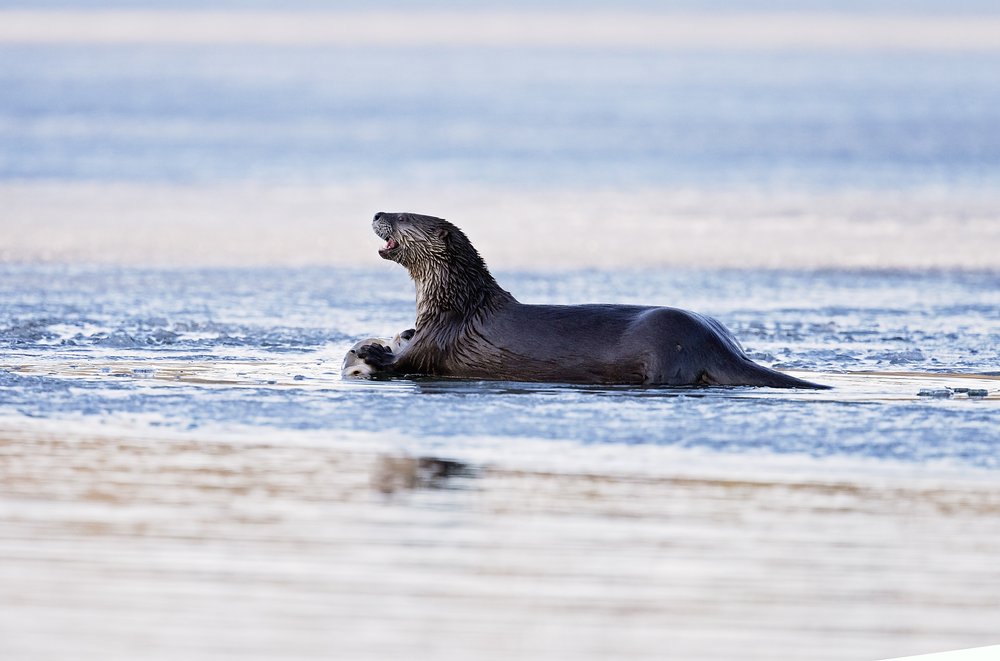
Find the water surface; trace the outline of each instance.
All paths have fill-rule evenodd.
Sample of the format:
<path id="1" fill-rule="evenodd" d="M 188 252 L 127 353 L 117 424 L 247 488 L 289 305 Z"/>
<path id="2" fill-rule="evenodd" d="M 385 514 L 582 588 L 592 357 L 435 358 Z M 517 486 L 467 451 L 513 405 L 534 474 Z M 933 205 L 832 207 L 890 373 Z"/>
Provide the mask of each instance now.
<path id="1" fill-rule="evenodd" d="M 528 438 L 603 444 L 621 449 L 646 444 L 705 448 L 717 451 L 860 457 L 911 463 L 945 461 L 983 468 L 1000 468 L 1000 437 L 997 432 L 1000 373 L 1000 279 L 989 273 L 877 273 L 744 271 L 574 272 L 554 275 L 503 273 L 500 281 L 526 303 L 575 303 L 595 301 L 673 305 L 712 314 L 732 328 L 755 359 L 778 368 L 808 371 L 807 378 L 837 386 L 832 392 L 818 393 L 747 388 L 690 389 L 585 387 L 430 380 L 356 383 L 339 380 L 340 360 L 358 338 L 391 335 L 413 324 L 413 289 L 406 276 L 387 264 L 385 269 L 364 271 L 333 269 L 154 270 L 107 268 L 4 267 L 1 337 L 4 343 L 3 410 L 36 417 L 155 415 L 163 425 L 185 428 L 233 423 L 267 429 L 390 432 L 448 442 L 448 453 L 461 457 L 465 438 Z M 920 397 L 919 391 L 947 386 L 990 390 L 986 399 Z"/>
<path id="2" fill-rule="evenodd" d="M 995 50 L 780 49 L 594 47 L 295 45 L 0 43 L 0 549 L 0 657 L 16 659 L 642 658 L 871 659 L 996 643 L 999 620 L 1000 300 L 996 193 L 1000 177 L 1000 57 Z M 606 387 L 445 380 L 343 381 L 339 373 L 343 353 L 360 337 L 391 335 L 413 324 L 413 288 L 400 268 L 378 261 L 366 218 L 397 207 L 446 216 L 470 231 L 505 287 L 526 303 L 650 303 L 688 308 L 720 318 L 759 362 L 834 386 L 833 391 Z M 633 0 L 614 10 L 831 11 L 857 16 L 954 15 L 996 17 L 995 2 L 748 3 Z M 231 1 L 164 3 L 0 0 L 0 9 L 236 8 Z M 256 0 L 239 6 L 293 12 L 331 8 L 309 1 Z M 420 7 L 478 11 L 490 3 L 435 0 Z M 545 10 L 609 9 L 598 2 L 552 2 Z M 351 10 L 416 6 L 388 1 L 344 4 Z M 455 466 L 454 475 L 429 474 L 427 466 Z M 540 5 L 517 1 L 524 17 Z"/>

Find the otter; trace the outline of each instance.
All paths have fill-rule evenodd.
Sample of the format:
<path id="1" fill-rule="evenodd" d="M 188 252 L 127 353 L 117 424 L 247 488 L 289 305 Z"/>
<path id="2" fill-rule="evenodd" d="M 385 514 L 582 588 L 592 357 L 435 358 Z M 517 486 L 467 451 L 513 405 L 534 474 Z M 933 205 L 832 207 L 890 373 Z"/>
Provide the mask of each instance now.
<path id="1" fill-rule="evenodd" d="M 754 386 L 821 389 L 829 388 L 758 365 L 748 358 L 732 333 L 714 318 L 676 308 L 627 305 L 530 305 L 520 303 L 496 282 L 479 253 L 460 229 L 442 218 L 415 213 L 376 213 L 372 223 L 375 234 L 386 242 L 378 255 L 406 267 L 416 287 L 416 331 L 407 346 L 397 353 L 380 344 L 363 345 L 355 353 L 378 376 L 413 375 L 511 381 L 682 386 Z"/>
<path id="2" fill-rule="evenodd" d="M 368 338 L 355 343 L 345 356 L 343 360 L 341 374 L 344 379 L 365 379 L 373 376 L 373 368 L 358 356 L 358 350 L 367 345 L 380 345 L 397 354 L 409 343 L 415 333 L 415 329 L 407 329 L 395 335 L 391 341 L 379 338 Z"/>

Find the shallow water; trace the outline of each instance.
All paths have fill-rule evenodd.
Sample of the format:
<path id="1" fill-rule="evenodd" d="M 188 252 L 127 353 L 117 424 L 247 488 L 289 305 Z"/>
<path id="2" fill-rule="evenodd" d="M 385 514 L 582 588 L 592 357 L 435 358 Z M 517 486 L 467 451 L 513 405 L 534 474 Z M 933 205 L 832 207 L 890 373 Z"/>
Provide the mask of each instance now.
<path id="1" fill-rule="evenodd" d="M 1000 468 L 1000 368 L 1000 278 L 991 273 L 890 273 L 710 271 L 519 273 L 501 275 L 501 282 L 525 302 L 568 303 L 595 301 L 673 305 L 712 314 L 731 327 L 755 359 L 837 387 L 821 393 L 746 388 L 692 389 L 595 387 L 443 381 L 343 382 L 339 375 L 341 357 L 358 338 L 391 335 L 413 324 L 413 290 L 400 268 L 366 271 L 329 269 L 153 270 L 106 268 L 4 267 L 0 340 L 4 343 L 1 412 L 43 417 L 152 415 L 160 425 L 189 429 L 234 424 L 266 429 L 389 432 L 447 442 L 449 454 L 462 458 L 463 438 L 529 438 L 602 444 L 627 454 L 629 446 L 646 444 L 702 448 L 717 451 L 873 458 L 910 463 L 942 461 L 982 468 Z M 986 398 L 920 396 L 919 391 L 949 386 L 988 390 Z"/>
<path id="2" fill-rule="evenodd" d="M 712 458 L 680 453 L 657 457 L 677 465 L 679 477 L 567 471 L 576 452 L 565 452 L 557 472 L 488 467 L 438 483 L 409 478 L 408 459 L 375 456 L 358 443 L 346 447 L 338 435 L 279 434 L 265 442 L 216 430 L 169 436 L 109 429 L 69 432 L 64 425 L 9 426 L 0 420 L 0 623 L 5 626 L 0 648 L 8 658 L 162 659 L 485 658 L 662 658 L 666 649 L 676 658 L 869 659 L 996 642 L 998 495 L 991 482 L 963 479 L 891 478 L 819 472 L 808 478 L 778 477 L 762 463 L 732 462 L 728 478 Z M 515 441 L 510 461 L 529 447 Z"/>
<path id="3" fill-rule="evenodd" d="M 141 269 L 110 267 L 4 266 L 0 283 L 0 621 L 0 655 L 13 658 L 152 659 L 616 658 L 763 659 L 869 659 L 994 643 L 1000 600 L 997 471 L 1000 467 L 997 274 L 711 271 L 504 273 L 499 280 L 525 301 L 570 303 L 597 300 L 684 305 L 715 315 L 733 327 L 755 357 L 836 387 L 831 391 L 594 387 L 439 380 L 342 381 L 338 373 L 343 352 L 360 336 L 391 334 L 413 321 L 413 287 L 393 264 L 377 269 Z M 986 388 L 987 397 L 921 398 L 920 389 Z"/>
<path id="4" fill-rule="evenodd" d="M 701 11 L 820 10 L 878 18 L 891 37 L 894 16 L 920 15 L 911 49 L 891 50 L 870 33 L 861 48 L 842 30 L 842 48 L 804 46 L 777 30 L 748 53 L 725 44 L 702 13 L 702 49 L 637 48 L 631 43 L 538 45 L 450 43 L 415 49 L 387 42 L 381 26 L 406 30 L 410 14 L 380 15 L 378 46 L 280 44 L 185 44 L 201 20 L 152 26 L 163 44 L 23 42 L 9 30 L 0 35 L 0 506 L 0 659 L 295 659 L 478 658 L 870 659 L 997 643 L 1000 617 L 1000 288 L 997 184 L 1000 180 L 1000 41 L 981 49 L 936 43 L 938 15 L 996 16 L 995 2 L 712 2 L 627 0 L 613 9 Z M 756 360 L 835 387 L 823 392 L 741 388 L 627 388 L 439 380 L 344 382 L 338 373 L 344 352 L 360 337 L 391 335 L 413 323 L 413 288 L 400 268 L 378 261 L 366 218 L 395 207 L 447 216 L 469 231 L 507 289 L 531 303 L 612 302 L 679 306 L 719 317 Z M 253 7 L 289 12 L 332 8 L 317 2 L 0 0 L 0 9 Z M 497 9 L 489 2 L 378 0 L 338 9 Z M 601 2 L 513 2 L 524 21 L 541 5 L 557 31 L 559 11 L 608 8 Z M 43 37 L 59 16 L 36 11 L 24 25 Z M 79 23 L 87 31 L 122 16 L 102 15 Z M 230 24 L 224 12 L 209 19 L 220 36 Z"/>

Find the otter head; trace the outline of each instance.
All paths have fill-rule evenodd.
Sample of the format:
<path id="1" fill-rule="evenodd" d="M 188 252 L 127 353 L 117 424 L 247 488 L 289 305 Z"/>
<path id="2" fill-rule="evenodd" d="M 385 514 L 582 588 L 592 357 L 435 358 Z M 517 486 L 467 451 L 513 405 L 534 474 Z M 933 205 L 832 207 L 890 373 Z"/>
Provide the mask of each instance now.
<path id="1" fill-rule="evenodd" d="M 375 214 L 372 225 L 375 234 L 386 241 L 386 245 L 378 252 L 382 258 L 396 262 L 413 271 L 425 265 L 440 264 L 449 261 L 456 241 L 467 244 L 468 241 L 458 228 L 441 218 L 411 213 L 398 213 L 380 212 Z"/>
<path id="2" fill-rule="evenodd" d="M 373 345 L 375 344 L 390 348 L 390 344 L 385 340 L 378 338 L 368 338 L 358 342 L 348 351 L 342 363 L 342 378 L 349 379 L 359 379 L 368 378 L 372 376 L 374 369 L 362 359 L 358 357 L 358 350 L 365 345 Z"/>
<path id="3" fill-rule="evenodd" d="M 373 231 L 387 243 L 379 252 L 380 256 L 405 266 L 417 286 L 417 327 L 427 323 L 438 313 L 458 311 L 470 315 L 507 300 L 512 300 L 511 296 L 497 285 L 479 254 L 462 231 L 444 219 L 419 214 L 379 212 L 373 218 Z"/>

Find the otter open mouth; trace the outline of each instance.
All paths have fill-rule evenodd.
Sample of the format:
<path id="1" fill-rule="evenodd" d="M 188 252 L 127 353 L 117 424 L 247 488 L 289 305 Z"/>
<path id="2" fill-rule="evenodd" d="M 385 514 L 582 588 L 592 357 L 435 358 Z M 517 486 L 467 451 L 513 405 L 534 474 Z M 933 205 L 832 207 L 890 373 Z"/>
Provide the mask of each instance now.
<path id="1" fill-rule="evenodd" d="M 386 246 L 379 250 L 379 253 L 383 255 L 388 253 L 398 247 L 398 243 L 396 242 L 394 238 L 390 237 L 386 240 Z"/>

